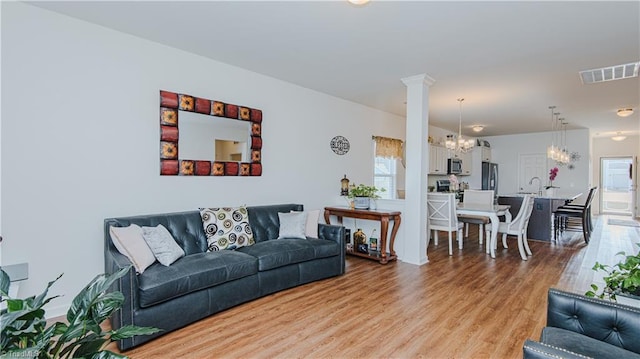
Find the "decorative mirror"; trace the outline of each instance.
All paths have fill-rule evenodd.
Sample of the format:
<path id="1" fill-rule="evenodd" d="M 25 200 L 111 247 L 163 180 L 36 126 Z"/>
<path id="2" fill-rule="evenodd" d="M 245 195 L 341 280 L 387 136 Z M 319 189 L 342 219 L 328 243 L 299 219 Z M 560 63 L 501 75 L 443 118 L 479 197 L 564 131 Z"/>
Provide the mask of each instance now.
<path id="1" fill-rule="evenodd" d="M 234 176 L 262 176 L 261 156 L 262 140 L 261 135 L 262 111 L 246 107 L 160 90 L 160 175 Z"/>

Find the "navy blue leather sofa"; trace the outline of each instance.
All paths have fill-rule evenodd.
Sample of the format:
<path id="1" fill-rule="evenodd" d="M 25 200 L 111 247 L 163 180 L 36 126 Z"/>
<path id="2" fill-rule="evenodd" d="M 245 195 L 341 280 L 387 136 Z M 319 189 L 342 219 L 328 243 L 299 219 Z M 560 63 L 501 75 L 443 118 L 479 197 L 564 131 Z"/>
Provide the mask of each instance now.
<path id="1" fill-rule="evenodd" d="M 150 326 L 161 328 L 162 332 L 147 336 L 139 336 L 118 341 L 119 350 L 125 350 L 141 344 L 161 335 L 242 303 L 279 291 L 314 281 L 345 274 L 345 257 L 344 226 L 318 224 L 318 238 L 296 239 L 277 239 L 279 232 L 279 212 L 302 211 L 304 206 L 297 204 L 280 204 L 274 205 L 247 207 L 249 221 L 256 242 L 253 246 L 207 253 L 207 242 L 199 211 L 160 214 L 104 219 L 105 245 L 105 273 L 112 273 L 131 265 L 130 261 L 115 248 L 110 237 L 110 226 L 125 227 L 133 223 L 142 226 L 155 226 L 163 224 L 187 254 L 168 267 L 155 263 L 138 275 L 133 267 L 112 286 L 111 290 L 123 292 L 125 298 L 124 306 L 111 317 L 111 326 L 116 329 L 126 325 Z"/>
<path id="2" fill-rule="evenodd" d="M 528 359 L 549 358 L 599 358 L 624 359 L 640 358 L 640 309 L 607 301 L 554 289 L 548 291 L 547 325 L 542 332 L 540 341 L 526 340 L 523 347 L 523 357 Z"/>

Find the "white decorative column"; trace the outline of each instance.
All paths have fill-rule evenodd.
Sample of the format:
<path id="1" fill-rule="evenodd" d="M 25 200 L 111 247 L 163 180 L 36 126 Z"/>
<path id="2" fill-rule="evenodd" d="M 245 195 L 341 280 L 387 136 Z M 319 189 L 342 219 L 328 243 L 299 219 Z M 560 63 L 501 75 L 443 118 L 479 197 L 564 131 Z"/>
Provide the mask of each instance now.
<path id="1" fill-rule="evenodd" d="M 429 87 L 436 81 L 426 74 L 422 74 L 401 79 L 407 88 L 406 123 L 406 155 L 405 210 L 402 214 L 402 224 L 404 228 L 404 252 L 402 258 L 404 262 L 420 265 L 428 263 L 427 248 L 428 233 L 427 222 L 427 191 L 428 185 L 427 178 L 429 163 L 428 140 L 428 97 Z"/>

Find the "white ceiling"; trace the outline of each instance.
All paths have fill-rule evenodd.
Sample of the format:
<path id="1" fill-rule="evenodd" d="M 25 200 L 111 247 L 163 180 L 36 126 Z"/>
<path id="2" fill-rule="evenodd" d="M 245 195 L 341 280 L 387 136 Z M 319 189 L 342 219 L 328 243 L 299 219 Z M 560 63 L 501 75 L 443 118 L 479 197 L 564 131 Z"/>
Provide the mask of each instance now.
<path id="1" fill-rule="evenodd" d="M 595 136 L 610 135 L 619 131 L 630 134 L 640 133 L 640 79 L 634 78 L 582 86 L 578 71 L 640 61 L 640 1 L 566 2 L 427 2 L 373 1 L 359 8 L 344 1 L 224 2 L 205 1 L 195 2 L 140 1 L 124 2 L 31 2 L 31 4 L 276 78 L 392 113 L 405 116 L 405 90 L 400 78 L 426 73 L 437 81 L 430 89 L 429 122 L 437 127 L 458 130 L 458 98 L 463 96 L 463 134 L 478 136 L 469 129 L 474 123 L 486 126 L 482 136 L 548 131 L 551 127 L 550 104 L 569 122 L 568 128 L 589 128 Z M 635 114 L 624 119 L 615 115 L 617 108 L 635 108 Z"/>

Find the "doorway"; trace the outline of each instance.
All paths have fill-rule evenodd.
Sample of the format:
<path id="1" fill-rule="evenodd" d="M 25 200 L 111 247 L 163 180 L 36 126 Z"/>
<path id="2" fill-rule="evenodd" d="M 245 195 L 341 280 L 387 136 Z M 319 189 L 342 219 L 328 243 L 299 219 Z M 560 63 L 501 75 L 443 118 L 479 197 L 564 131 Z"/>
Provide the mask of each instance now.
<path id="1" fill-rule="evenodd" d="M 609 214 L 629 216 L 633 215 L 633 198 L 632 194 L 633 176 L 632 165 L 633 161 L 633 157 L 608 157 L 601 159 L 600 181 L 601 185 L 600 198 L 600 212 L 604 214 Z"/>
<path id="2" fill-rule="evenodd" d="M 547 159 L 545 154 L 520 154 L 518 161 L 518 186 L 519 192 L 534 193 L 540 194 L 547 182 L 546 170 L 547 166 Z"/>

